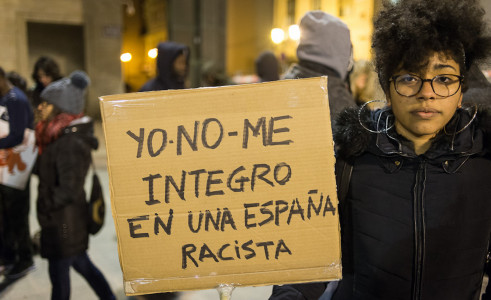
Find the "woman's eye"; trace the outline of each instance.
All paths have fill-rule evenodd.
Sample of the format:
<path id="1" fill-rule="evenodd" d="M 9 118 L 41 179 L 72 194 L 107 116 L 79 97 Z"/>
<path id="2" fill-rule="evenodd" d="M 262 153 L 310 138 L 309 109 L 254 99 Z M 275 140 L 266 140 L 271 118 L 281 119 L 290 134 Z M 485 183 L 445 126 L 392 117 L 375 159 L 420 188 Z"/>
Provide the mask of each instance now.
<path id="1" fill-rule="evenodd" d="M 434 81 L 441 83 L 444 83 L 448 81 L 449 79 L 448 77 L 442 76 L 438 76 L 436 77 L 435 77 Z"/>
<path id="2" fill-rule="evenodd" d="M 415 83 L 419 81 L 419 78 L 415 76 L 409 75 L 403 75 L 398 78 L 398 82 L 405 84 Z"/>
<path id="3" fill-rule="evenodd" d="M 455 81 L 455 78 L 453 78 L 449 76 L 441 75 L 442 76 L 437 76 L 434 78 L 434 82 L 442 84 L 449 84 Z"/>

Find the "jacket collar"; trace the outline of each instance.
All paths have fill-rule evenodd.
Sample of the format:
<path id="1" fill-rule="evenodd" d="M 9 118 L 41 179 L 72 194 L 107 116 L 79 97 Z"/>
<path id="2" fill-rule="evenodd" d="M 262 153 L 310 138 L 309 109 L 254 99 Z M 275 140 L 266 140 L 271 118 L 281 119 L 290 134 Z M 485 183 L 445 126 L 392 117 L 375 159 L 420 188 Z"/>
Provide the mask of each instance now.
<path id="1" fill-rule="evenodd" d="M 382 156 L 393 156 L 416 157 L 411 142 L 396 133 L 395 129 L 391 128 L 386 132 L 373 133 L 367 130 L 377 131 L 391 127 L 386 122 L 392 122 L 393 118 L 391 110 L 379 110 L 373 111 L 365 110 L 359 114 L 359 109 L 347 109 L 338 116 L 337 121 L 338 125 L 334 134 L 337 155 L 345 159 L 357 156 L 367 151 Z M 461 156 L 466 156 L 491 150 L 491 120 L 489 111 L 483 107 L 479 107 L 475 119 L 471 121 L 476 108 L 464 109 L 459 109 L 443 131 L 443 130 L 433 139 L 432 146 L 423 156 L 431 159 Z M 469 126 L 465 127 L 470 122 Z"/>
<path id="2" fill-rule="evenodd" d="M 63 135 L 76 134 L 80 136 L 84 141 L 86 143 L 93 149 L 98 149 L 98 140 L 94 133 L 94 123 L 92 118 L 88 116 L 82 116 L 84 117 L 73 120 L 68 126 L 64 128 L 62 133 Z"/>

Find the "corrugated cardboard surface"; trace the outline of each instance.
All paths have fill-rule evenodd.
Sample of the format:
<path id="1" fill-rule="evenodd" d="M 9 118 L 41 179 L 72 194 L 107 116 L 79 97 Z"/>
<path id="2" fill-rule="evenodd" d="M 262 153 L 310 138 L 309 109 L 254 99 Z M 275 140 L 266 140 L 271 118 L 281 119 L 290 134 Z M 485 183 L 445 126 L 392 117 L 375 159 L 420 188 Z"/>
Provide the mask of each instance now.
<path id="1" fill-rule="evenodd" d="M 248 285 L 265 285 L 298 282 L 334 280 L 341 278 L 339 225 L 334 167 L 334 156 L 327 95 L 327 77 L 235 86 L 115 95 L 100 97 L 107 151 L 112 211 L 118 237 L 119 254 L 127 294 L 140 294 L 171 291 L 214 288 L 221 284 Z"/>

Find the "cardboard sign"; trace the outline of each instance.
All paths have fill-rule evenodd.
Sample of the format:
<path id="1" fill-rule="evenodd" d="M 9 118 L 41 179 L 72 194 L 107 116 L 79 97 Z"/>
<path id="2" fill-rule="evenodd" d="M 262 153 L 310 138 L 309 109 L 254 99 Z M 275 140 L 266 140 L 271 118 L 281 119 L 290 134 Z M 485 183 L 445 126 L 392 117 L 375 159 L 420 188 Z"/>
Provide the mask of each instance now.
<path id="1" fill-rule="evenodd" d="M 24 138 L 22 143 L 12 148 L 4 149 L 0 149 L 0 184 L 21 190 L 25 189 L 38 153 L 37 147 L 35 144 L 35 134 L 34 130 L 26 128 L 24 132 Z M 9 126 L 9 122 L 1 118 L 0 119 L 0 138 L 8 136 L 10 130 Z M 0 106 L 0 115 L 6 113 L 6 106 Z"/>
<path id="2" fill-rule="evenodd" d="M 339 224 L 337 206 L 333 145 L 327 95 L 327 77 L 235 86 L 113 95 L 100 97 L 107 152 L 112 212 L 116 227 L 120 261 L 124 277 L 126 294 L 130 295 L 171 291 L 214 288 L 221 284 L 246 285 L 264 285 L 301 282 L 335 280 L 341 278 Z"/>

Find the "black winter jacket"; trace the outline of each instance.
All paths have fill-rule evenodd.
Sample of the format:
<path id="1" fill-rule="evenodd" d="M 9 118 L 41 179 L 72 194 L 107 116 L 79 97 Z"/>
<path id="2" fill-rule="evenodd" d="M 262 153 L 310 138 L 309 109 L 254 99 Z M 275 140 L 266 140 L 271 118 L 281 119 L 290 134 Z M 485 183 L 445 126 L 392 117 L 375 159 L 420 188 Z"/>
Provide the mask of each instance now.
<path id="1" fill-rule="evenodd" d="M 357 110 L 347 110 L 338 119 L 339 130 L 334 136 L 337 149 L 336 171 L 339 175 L 340 168 L 347 160 L 353 167 L 348 194 L 339 207 L 341 222 L 343 277 L 333 299 L 400 300 L 475 300 L 479 298 L 491 231 L 491 155 L 491 119 L 487 111 L 479 111 L 476 118 L 468 127 L 462 129 L 471 120 L 473 113 L 459 109 L 444 131 L 434 138 L 431 148 L 423 155 L 416 155 L 409 142 L 392 130 L 387 133 L 370 133 L 360 125 Z M 377 120 L 387 120 L 384 116 L 379 119 L 379 111 L 361 118 L 364 125 L 374 130 Z M 284 296 L 280 299 L 299 299 L 298 294 L 290 298 Z M 319 294 L 303 299 L 318 299 Z"/>
<path id="2" fill-rule="evenodd" d="M 53 142 L 47 145 L 38 159 L 37 171 L 39 178 L 37 209 L 38 220 L 41 227 L 41 256 L 45 258 L 61 258 L 73 256 L 82 253 L 88 249 L 87 213 L 87 202 L 84 187 L 85 178 L 91 162 L 91 150 L 97 148 L 98 144 L 97 140 L 93 133 L 93 122 L 88 116 L 73 121 L 68 127 L 63 129 L 63 134 Z"/>

